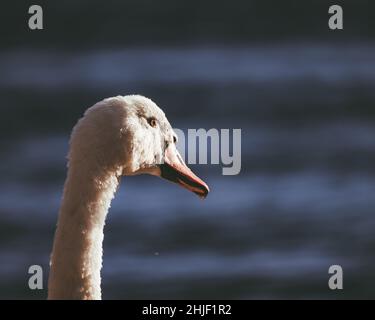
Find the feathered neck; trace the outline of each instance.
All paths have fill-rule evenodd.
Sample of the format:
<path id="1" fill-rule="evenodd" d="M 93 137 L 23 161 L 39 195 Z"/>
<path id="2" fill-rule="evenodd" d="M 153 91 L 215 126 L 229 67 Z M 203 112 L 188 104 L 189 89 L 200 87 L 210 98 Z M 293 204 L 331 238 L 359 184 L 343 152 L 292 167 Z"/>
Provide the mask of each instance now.
<path id="1" fill-rule="evenodd" d="M 101 281 L 100 272 L 102 265 L 102 256 L 103 230 L 107 213 L 119 183 L 119 174 L 115 170 L 101 167 L 93 163 L 88 163 L 81 160 L 70 163 L 64 188 L 64 192 L 54 242 L 51 260 L 51 265 L 48 288 L 48 299 L 101 299 Z"/>

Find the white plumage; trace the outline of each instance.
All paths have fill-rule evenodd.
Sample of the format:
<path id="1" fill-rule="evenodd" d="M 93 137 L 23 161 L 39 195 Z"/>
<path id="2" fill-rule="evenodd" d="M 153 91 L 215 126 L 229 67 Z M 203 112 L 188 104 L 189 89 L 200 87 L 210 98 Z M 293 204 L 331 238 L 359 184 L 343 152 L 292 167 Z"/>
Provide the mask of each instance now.
<path id="1" fill-rule="evenodd" d="M 122 176 L 145 173 L 160 176 L 177 183 L 203 197 L 207 195 L 209 190 L 207 185 L 190 171 L 182 161 L 175 146 L 175 133 L 161 109 L 150 99 L 137 95 L 108 98 L 99 102 L 85 112 L 84 117 L 79 120 L 72 133 L 68 158 L 68 169 L 53 247 L 48 288 L 48 299 L 101 299 L 101 279 L 103 231 L 107 213 Z"/>

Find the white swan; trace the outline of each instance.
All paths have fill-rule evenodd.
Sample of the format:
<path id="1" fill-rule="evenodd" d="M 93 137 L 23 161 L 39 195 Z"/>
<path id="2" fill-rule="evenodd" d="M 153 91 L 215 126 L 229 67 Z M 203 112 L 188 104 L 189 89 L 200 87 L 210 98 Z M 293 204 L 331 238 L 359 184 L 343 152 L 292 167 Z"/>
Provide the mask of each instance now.
<path id="1" fill-rule="evenodd" d="M 106 216 L 121 176 L 140 174 L 145 173 L 160 176 L 181 185 L 202 197 L 206 196 L 209 191 L 209 187 L 185 165 L 175 146 L 176 136 L 162 110 L 151 100 L 138 95 L 109 98 L 97 103 L 86 111 L 73 130 L 70 142 L 70 149 L 68 157 L 68 172 L 54 240 L 48 288 L 48 299 L 101 299 L 101 279 L 103 230 Z"/>

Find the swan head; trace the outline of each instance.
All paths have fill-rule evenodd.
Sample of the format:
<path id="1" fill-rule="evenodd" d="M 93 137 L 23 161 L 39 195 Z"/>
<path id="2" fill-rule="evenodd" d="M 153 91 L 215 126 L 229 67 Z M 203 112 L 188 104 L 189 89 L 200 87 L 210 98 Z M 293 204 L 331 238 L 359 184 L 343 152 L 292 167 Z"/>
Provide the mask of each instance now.
<path id="1" fill-rule="evenodd" d="M 164 113 L 151 99 L 138 95 L 111 97 L 99 102 L 85 112 L 84 117 L 80 119 L 73 131 L 70 143 L 71 147 L 69 157 L 70 162 L 94 158 L 96 166 L 115 171 L 118 176 L 125 175 L 149 174 L 158 176 L 178 184 L 203 198 L 207 196 L 209 189 L 206 183 L 193 173 L 184 162 L 176 147 L 177 137 Z"/>

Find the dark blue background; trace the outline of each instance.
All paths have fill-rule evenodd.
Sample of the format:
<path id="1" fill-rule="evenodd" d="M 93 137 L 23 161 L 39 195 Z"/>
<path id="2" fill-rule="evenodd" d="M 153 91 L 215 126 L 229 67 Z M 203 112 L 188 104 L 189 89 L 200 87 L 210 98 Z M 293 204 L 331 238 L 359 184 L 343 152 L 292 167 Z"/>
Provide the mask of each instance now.
<path id="1" fill-rule="evenodd" d="M 88 1 L 53 4 L 42 0 L 45 26 L 44 31 L 29 31 L 27 25 L 29 2 L 10 2 L 1 9 L 0 94 L 0 298 L 46 298 L 46 290 L 32 292 L 27 286 L 29 264 L 41 264 L 44 268 L 46 285 L 49 257 L 66 170 L 66 156 L 70 130 L 86 108 L 105 97 L 121 94 L 139 93 L 150 97 L 164 109 L 173 126 L 179 128 L 242 128 L 242 170 L 239 176 L 222 176 L 219 165 L 193 165 L 193 169 L 208 182 L 212 190 L 205 202 L 171 184 L 150 176 L 125 178 L 110 211 L 105 231 L 103 277 L 103 298 L 191 298 L 374 298 L 375 158 L 375 81 L 374 4 L 369 1 L 303 1 L 199 1 Z M 342 3 L 344 10 L 344 31 L 328 30 L 328 6 Z M 328 290 L 328 267 L 338 263 L 344 270 L 344 290 L 340 292 Z"/>

